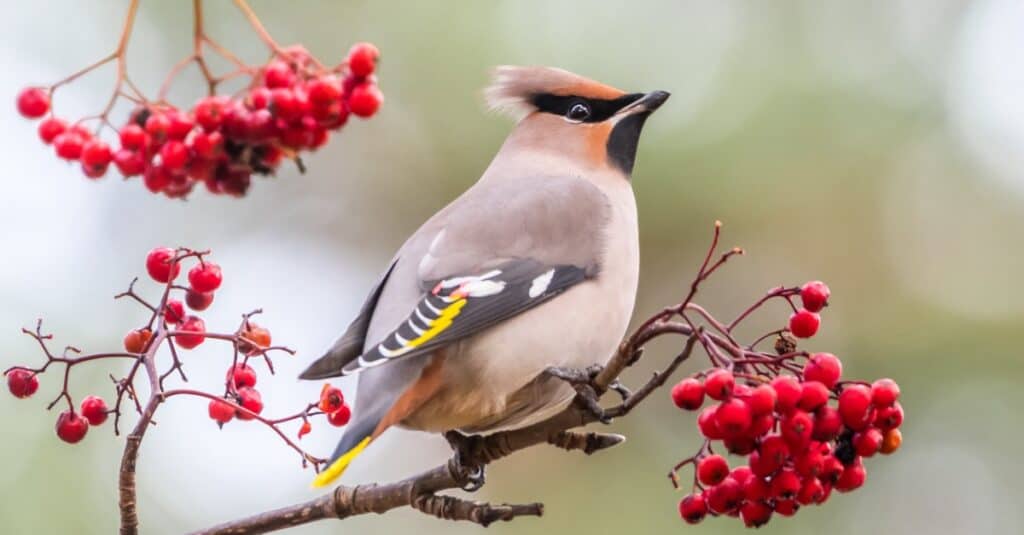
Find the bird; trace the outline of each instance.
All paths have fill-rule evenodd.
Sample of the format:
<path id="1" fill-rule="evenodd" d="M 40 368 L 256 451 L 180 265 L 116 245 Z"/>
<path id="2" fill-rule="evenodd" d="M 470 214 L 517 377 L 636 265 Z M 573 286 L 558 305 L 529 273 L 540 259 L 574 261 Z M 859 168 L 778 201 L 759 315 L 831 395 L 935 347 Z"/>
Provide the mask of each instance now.
<path id="1" fill-rule="evenodd" d="M 477 182 L 420 226 L 398 250 L 347 329 L 327 351 L 299 375 L 309 381 L 359 373 L 353 416 L 327 466 L 318 474 L 312 486 L 323 487 L 336 480 L 364 449 L 391 426 L 437 433 L 485 434 L 528 426 L 557 414 L 572 402 L 577 391 L 566 382 L 545 372 L 552 368 L 580 368 L 605 363 L 613 355 L 630 322 L 638 287 L 639 241 L 637 209 L 631 180 L 640 134 L 647 118 L 670 97 L 667 91 L 629 93 L 556 67 L 502 66 L 493 70 L 491 84 L 483 93 L 490 108 L 515 120 L 515 126 Z"/>

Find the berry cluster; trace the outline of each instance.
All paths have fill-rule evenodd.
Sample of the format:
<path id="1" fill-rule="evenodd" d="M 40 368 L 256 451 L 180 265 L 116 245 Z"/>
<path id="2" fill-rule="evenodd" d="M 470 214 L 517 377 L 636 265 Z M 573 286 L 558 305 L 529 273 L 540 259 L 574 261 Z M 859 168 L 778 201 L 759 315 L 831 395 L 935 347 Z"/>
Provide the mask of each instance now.
<path id="1" fill-rule="evenodd" d="M 147 190 L 174 198 L 186 197 L 200 182 L 212 193 L 242 196 L 249 190 L 252 175 L 272 175 L 285 157 L 295 159 L 301 168 L 300 153 L 320 149 L 346 123 L 350 114 L 366 119 L 376 114 L 384 99 L 374 76 L 380 52 L 371 43 L 356 43 L 340 66 L 326 68 L 300 45 L 277 50 L 274 58 L 261 67 L 242 66 L 237 72 L 251 76 L 250 87 L 239 96 L 213 95 L 213 88 L 221 79 L 209 79 L 211 95 L 201 99 L 189 110 L 179 109 L 162 98 L 152 101 L 140 95 L 130 98 L 137 105 L 126 123 L 117 130 L 118 143 L 112 144 L 85 126 L 84 120 L 70 121 L 50 114 L 52 91 L 78 75 L 47 88 L 29 87 L 17 95 L 17 109 L 26 119 L 41 119 L 37 132 L 43 143 L 52 145 L 58 158 L 79 163 L 83 174 L 93 180 L 104 176 L 112 163 L 125 178 L 140 176 Z M 109 125 L 110 106 L 100 117 L 100 129 Z"/>
<path id="2" fill-rule="evenodd" d="M 673 481 L 678 483 L 677 470 L 690 463 L 695 467 L 693 491 L 679 502 L 679 514 L 690 524 L 701 522 L 707 515 L 739 517 L 748 528 L 766 524 L 774 514 L 791 517 L 802 505 L 823 504 L 833 491 L 850 492 L 862 486 L 867 478 L 863 458 L 892 453 L 900 447 L 903 410 L 898 401 L 900 389 L 892 379 L 880 379 L 871 384 L 854 381 L 841 381 L 842 362 L 833 354 L 789 351 L 775 358 L 733 362 L 731 369 L 717 367 L 684 379 L 674 386 L 670 394 L 675 406 L 692 412 L 702 408 L 707 397 L 716 402 L 700 411 L 696 425 L 706 441 L 698 454 L 679 463 L 672 472 Z M 807 313 L 824 305 L 829 293 L 823 283 L 813 282 L 803 286 L 801 296 Z M 720 440 L 723 451 L 745 458 L 744 464 L 730 468 L 725 456 L 715 453 L 712 444 Z"/>
<path id="3" fill-rule="evenodd" d="M 79 352 L 70 346 L 62 357 L 52 354 L 46 345 L 53 335 L 43 335 L 39 326 L 33 331 L 24 330 L 37 341 L 48 359 L 41 368 L 13 367 L 4 372 L 8 389 L 16 398 L 30 398 L 39 388 L 39 375 L 55 364 L 63 364 L 65 368 L 64 386 L 57 398 L 50 404 L 51 408 L 63 399 L 68 407 L 57 417 L 56 434 L 62 441 L 73 444 L 82 441 L 91 426 L 100 426 L 113 414 L 116 433 L 124 399 L 132 399 L 143 424 L 147 425 L 153 413 L 142 408 L 143 400 L 138 397 L 133 384 L 138 370 L 145 369 L 157 391 L 151 392 L 153 407 L 172 397 L 184 395 L 201 398 L 208 402 L 207 415 L 221 426 L 234 419 L 246 421 L 256 420 L 274 428 L 286 422 L 302 420 L 298 434 L 299 439 L 312 429 L 309 418 L 323 414 L 332 426 L 346 425 L 351 414 L 340 389 L 326 384 L 318 401 L 309 404 L 296 414 L 271 420 L 261 416 L 265 402 L 256 387 L 258 378 L 253 359 L 262 359 L 272 374 L 273 368 L 269 352 L 276 351 L 291 353 L 289 349 L 272 345 L 271 332 L 250 319 L 257 311 L 244 315 L 238 330 L 230 334 L 208 333 L 203 319 L 194 314 L 210 307 L 223 282 L 223 274 L 220 266 L 206 258 L 208 252 L 160 247 L 150 251 L 145 258 L 145 269 L 152 280 L 163 285 L 162 297 L 156 306 L 135 292 L 133 283 L 129 290 L 117 296 L 131 298 L 151 311 L 149 322 L 143 327 L 130 330 L 123 338 L 123 352 L 69 356 L 68 351 Z M 231 342 L 234 356 L 224 378 L 223 394 L 214 394 L 188 389 L 166 389 L 163 382 L 176 371 L 186 381 L 178 350 L 190 350 L 211 339 Z M 86 396 L 76 408 L 68 391 L 71 367 L 98 360 L 132 358 L 135 362 L 126 378 L 115 381 L 116 399 L 111 406 L 99 396 Z M 172 360 L 169 368 L 157 375 L 158 352 L 161 346 L 169 346 Z M 287 443 L 302 454 L 303 462 L 312 461 L 318 466 L 324 462 L 302 451 L 289 438 Z M 187 261 L 196 261 L 187 272 L 187 285 L 177 284 Z"/>

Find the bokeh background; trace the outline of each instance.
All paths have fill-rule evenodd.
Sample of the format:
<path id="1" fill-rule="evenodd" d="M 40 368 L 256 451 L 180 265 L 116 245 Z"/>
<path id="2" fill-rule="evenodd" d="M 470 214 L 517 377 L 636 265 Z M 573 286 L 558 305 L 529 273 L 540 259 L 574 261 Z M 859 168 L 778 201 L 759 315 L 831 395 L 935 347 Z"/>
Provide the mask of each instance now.
<path id="1" fill-rule="evenodd" d="M 295 359 L 280 358 L 278 377 L 261 379 L 269 412 L 289 410 L 315 395 L 320 386 L 292 379 L 347 325 L 376 276 L 408 233 L 476 179 L 512 125 L 484 112 L 480 96 L 490 66 L 503 63 L 558 65 L 630 90 L 668 89 L 674 96 L 647 125 L 634 174 L 643 249 L 637 319 L 680 297 L 702 254 L 715 218 L 725 222 L 725 245 L 742 245 L 748 251 L 708 284 L 698 300 L 727 318 L 770 286 L 821 277 L 835 293 L 820 335 L 806 346 L 840 354 L 850 377 L 894 377 L 903 387 L 905 447 L 896 456 L 871 460 L 867 488 L 769 524 L 765 533 L 1020 533 L 1024 528 L 1024 465 L 1019 462 L 1024 375 L 1018 338 L 1024 319 L 1024 250 L 1024 5 L 1015 0 L 553 2 L 549 1 L 451 2 L 346 1 L 252 2 L 269 29 L 282 43 L 301 42 L 328 63 L 341 59 L 351 42 L 371 39 L 385 54 L 380 76 L 387 103 L 374 121 L 354 121 L 324 149 L 308 158 L 305 176 L 286 164 L 276 179 L 258 180 L 246 200 L 213 198 L 200 191 L 186 202 L 168 201 L 113 177 L 92 183 L 53 156 L 14 110 L 14 95 L 24 85 L 49 83 L 104 55 L 114 46 L 126 2 L 59 0 L 30 3 L 6 1 L 0 23 L 4 72 L 0 77 L 0 148 L 4 169 L 0 216 L 0 368 L 42 358 L 20 328 L 43 316 L 59 347 L 69 343 L 94 351 L 117 348 L 124 333 L 145 319 L 142 310 L 110 298 L 142 271 L 147 250 L 165 244 L 212 248 L 227 277 L 206 322 L 213 329 L 232 330 L 240 313 L 261 305 L 276 340 L 298 349 Z M 627 444 L 591 458 L 539 447 L 492 467 L 482 500 L 545 502 L 546 517 L 493 526 L 493 533 L 739 533 L 734 519 L 683 526 L 664 472 L 698 446 L 692 417 L 657 399 L 611 429 L 629 435 Z M 139 471 L 141 521 L 144 533 L 177 533 L 310 497 L 309 473 L 266 428 L 232 424 L 221 432 L 206 418 L 204 402 L 187 400 L 166 405 L 143 447 Z M 45 402 L 60 386 L 51 373 L 30 401 L 0 395 L 0 515 L 3 533 L 112 533 L 116 528 L 116 474 L 121 444 L 104 426 L 75 448 L 56 441 Z M 145 2 L 141 8 L 129 58 L 133 77 L 151 93 L 189 46 L 191 15 L 187 2 Z M 390 481 L 445 460 L 448 449 L 438 437 L 395 431 L 375 445 L 346 475 L 347 482 Z M 476 533 L 478 526 L 435 521 L 409 510 L 299 528 L 295 533 Z M 211 34 L 254 63 L 267 54 L 229 1 L 206 6 Z M 103 106 L 113 74 L 106 69 L 59 92 L 56 105 L 61 116 L 88 116 Z M 187 369 L 199 387 L 214 388 L 225 367 L 225 354 L 209 342 L 187 356 Z M 124 370 L 100 366 L 76 370 L 75 393 L 111 395 L 108 374 Z M 339 433 L 321 423 L 304 442 L 315 452 L 329 453 Z M 188 106 L 200 90 L 193 73 L 176 86 L 174 100 Z M 780 325 L 787 313 L 778 307 L 758 316 L 750 332 Z M 637 381 L 669 354 L 665 347 L 630 375 Z M 340 382 L 351 396 L 356 384 Z"/>

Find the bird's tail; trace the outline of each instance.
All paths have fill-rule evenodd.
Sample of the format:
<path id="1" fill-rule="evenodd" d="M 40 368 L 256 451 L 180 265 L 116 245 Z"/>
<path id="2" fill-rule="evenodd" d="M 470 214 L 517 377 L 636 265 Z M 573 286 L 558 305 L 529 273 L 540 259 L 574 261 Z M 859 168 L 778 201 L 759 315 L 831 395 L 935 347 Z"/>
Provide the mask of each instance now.
<path id="1" fill-rule="evenodd" d="M 349 466 L 352 460 L 356 457 L 376 438 L 374 432 L 380 419 L 374 418 L 360 420 L 347 428 L 332 457 L 329 465 L 317 475 L 312 484 L 316 488 L 327 486 L 341 476 Z"/>

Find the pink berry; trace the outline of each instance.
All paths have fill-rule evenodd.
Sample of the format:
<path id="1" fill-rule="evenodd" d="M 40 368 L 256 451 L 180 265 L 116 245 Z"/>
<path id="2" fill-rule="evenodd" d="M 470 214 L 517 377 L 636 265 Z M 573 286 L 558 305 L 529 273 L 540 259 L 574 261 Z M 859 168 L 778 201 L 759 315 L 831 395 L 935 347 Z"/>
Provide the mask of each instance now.
<path id="1" fill-rule="evenodd" d="M 872 404 L 878 408 L 884 408 L 892 405 L 899 399 L 900 391 L 898 384 L 891 379 L 884 378 L 878 380 L 873 383 L 871 388 L 872 400 Z"/>
<path id="2" fill-rule="evenodd" d="M 68 126 L 67 122 L 62 119 L 55 117 L 49 117 L 40 122 L 38 129 L 38 133 L 41 140 L 46 144 L 51 144 L 57 136 L 63 133 L 67 130 Z"/>
<path id="3" fill-rule="evenodd" d="M 208 261 L 204 261 L 191 269 L 188 274 L 188 278 L 192 289 L 201 293 L 212 292 L 218 289 L 222 281 L 222 273 L 219 265 Z"/>
<path id="4" fill-rule="evenodd" d="M 807 381 L 801 384 L 801 396 L 797 406 L 804 411 L 812 412 L 823 406 L 828 402 L 830 393 L 824 384 L 817 381 Z"/>
<path id="5" fill-rule="evenodd" d="M 811 281 L 804 284 L 801 289 L 800 295 L 804 308 L 811 312 L 818 312 L 827 306 L 830 295 L 829 287 L 824 283 L 820 281 Z"/>
<path id="6" fill-rule="evenodd" d="M 866 425 L 869 414 L 871 402 L 871 393 L 869 388 L 863 385 L 858 384 L 854 384 L 846 387 L 842 392 L 839 397 L 838 409 L 843 421 L 846 426 L 856 430 L 861 429 Z"/>
<path id="7" fill-rule="evenodd" d="M 50 103 L 50 98 L 48 92 L 42 88 L 35 87 L 33 88 L 25 88 L 17 95 L 17 107 L 20 114 L 27 118 L 33 119 L 41 117 L 49 111 Z"/>
<path id="8" fill-rule="evenodd" d="M 162 247 L 153 249 L 147 256 L 146 261 L 146 269 L 150 276 L 156 281 L 161 283 L 165 283 L 176 278 L 180 270 L 180 264 L 172 261 L 176 254 L 174 249 Z"/>
<path id="9" fill-rule="evenodd" d="M 183 334 L 175 336 L 175 341 L 176 345 L 184 349 L 193 349 L 202 343 L 205 339 L 202 333 L 205 333 L 205 324 L 201 318 L 194 316 L 187 316 L 178 329 L 180 331 L 189 332 L 192 334 Z"/>
<path id="10" fill-rule="evenodd" d="M 93 426 L 97 426 L 102 424 L 108 419 L 108 408 L 104 400 L 97 396 L 87 396 L 82 401 L 80 407 L 81 413 L 84 418 L 88 420 L 89 424 Z"/>
<path id="11" fill-rule="evenodd" d="M 257 415 L 261 413 L 263 409 L 263 405 L 260 393 L 251 387 L 238 388 L 239 405 Z M 242 411 L 238 411 L 237 417 L 242 420 L 252 420 L 254 416 Z"/>
<path id="12" fill-rule="evenodd" d="M 364 42 L 353 44 L 349 52 L 348 59 L 349 70 L 357 77 L 364 77 L 368 76 L 374 72 L 379 56 L 379 50 L 372 44 Z"/>
<path id="13" fill-rule="evenodd" d="M 822 384 L 829 390 L 833 388 L 840 378 L 842 373 L 842 363 L 835 355 L 828 353 L 816 353 L 811 355 L 804 369 L 804 379 L 807 381 L 816 381 Z"/>
<path id="14" fill-rule="evenodd" d="M 208 406 L 208 413 L 210 418 L 221 424 L 226 423 L 234 418 L 236 410 L 234 407 L 224 400 L 211 400 Z"/>
<path id="15" fill-rule="evenodd" d="M 772 380 L 770 384 L 776 393 L 776 407 L 780 413 L 785 414 L 796 408 L 802 393 L 802 388 L 799 382 L 793 376 L 779 376 Z"/>
<path id="16" fill-rule="evenodd" d="M 379 109 L 382 104 L 384 99 L 383 95 L 377 86 L 371 83 L 362 83 L 353 88 L 351 93 L 348 97 L 348 108 L 355 116 L 366 118 L 373 116 Z"/>
<path id="17" fill-rule="evenodd" d="M 254 387 L 257 382 L 257 376 L 255 372 L 249 365 L 242 363 L 237 363 L 231 368 L 227 372 L 226 380 L 233 383 L 235 389 L 246 387 Z"/>

